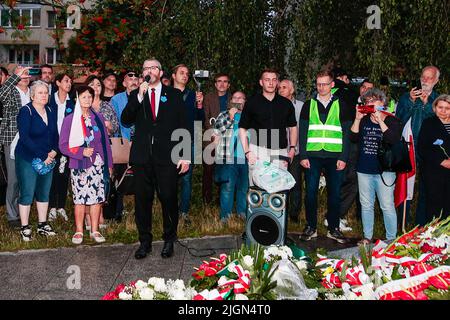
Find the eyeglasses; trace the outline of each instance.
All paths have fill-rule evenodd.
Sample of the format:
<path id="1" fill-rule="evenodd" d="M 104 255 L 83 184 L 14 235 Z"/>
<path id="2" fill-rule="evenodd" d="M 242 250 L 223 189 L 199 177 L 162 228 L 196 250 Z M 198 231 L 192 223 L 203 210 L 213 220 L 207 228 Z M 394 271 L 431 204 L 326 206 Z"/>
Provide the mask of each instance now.
<path id="1" fill-rule="evenodd" d="M 134 73 L 130 72 L 131 73 L 127 73 L 127 76 L 131 78 L 133 77 L 137 77 L 138 76 Z"/>
<path id="2" fill-rule="evenodd" d="M 143 71 L 149 70 L 153 71 L 155 70 L 159 70 L 161 69 L 157 66 L 149 66 L 147 67 L 143 67 Z"/>
<path id="3" fill-rule="evenodd" d="M 316 83 L 316 86 L 319 87 L 324 87 L 329 85 L 333 82 L 328 82 L 330 83 Z"/>

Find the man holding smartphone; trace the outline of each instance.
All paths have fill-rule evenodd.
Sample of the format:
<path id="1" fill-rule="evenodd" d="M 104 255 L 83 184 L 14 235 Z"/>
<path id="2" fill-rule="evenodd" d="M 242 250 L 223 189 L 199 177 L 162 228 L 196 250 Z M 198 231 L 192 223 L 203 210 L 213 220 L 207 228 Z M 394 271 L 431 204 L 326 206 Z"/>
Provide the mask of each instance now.
<path id="1" fill-rule="evenodd" d="M 438 97 L 438 93 L 433 89 L 439 80 L 440 70 L 434 66 L 427 66 L 422 71 L 420 79 L 420 87 L 414 86 L 409 93 L 406 93 L 401 97 L 397 106 L 396 115 L 401 121 L 404 126 L 411 118 L 411 126 L 413 135 L 414 145 L 417 146 L 417 141 L 421 126 L 424 120 L 434 115 L 432 108 L 433 101 Z M 425 200 L 425 194 L 423 184 L 419 182 L 419 191 L 415 223 L 422 226 L 426 223 Z M 421 160 L 416 152 L 415 156 L 416 158 L 417 166 L 420 176 L 420 170 Z M 410 201 L 407 201 L 406 216 L 409 217 Z M 400 206 L 400 212 L 404 212 L 402 206 Z"/>

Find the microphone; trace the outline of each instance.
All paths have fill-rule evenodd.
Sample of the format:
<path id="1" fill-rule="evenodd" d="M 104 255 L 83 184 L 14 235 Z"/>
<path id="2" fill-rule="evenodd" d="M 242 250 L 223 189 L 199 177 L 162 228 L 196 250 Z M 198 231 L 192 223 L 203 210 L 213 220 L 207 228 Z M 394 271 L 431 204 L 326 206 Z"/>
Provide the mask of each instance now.
<path id="1" fill-rule="evenodd" d="M 151 78 L 150 75 L 146 75 L 144 79 L 145 82 L 149 83 Z"/>

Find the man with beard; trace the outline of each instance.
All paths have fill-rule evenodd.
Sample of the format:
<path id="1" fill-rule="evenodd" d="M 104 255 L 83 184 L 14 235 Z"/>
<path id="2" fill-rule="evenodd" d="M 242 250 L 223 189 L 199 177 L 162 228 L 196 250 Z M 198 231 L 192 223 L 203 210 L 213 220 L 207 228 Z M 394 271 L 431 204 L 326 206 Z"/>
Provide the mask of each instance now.
<path id="1" fill-rule="evenodd" d="M 432 109 L 433 101 L 438 97 L 438 93 L 433 89 L 439 80 L 440 72 L 438 68 L 434 66 L 427 66 L 422 71 L 421 78 L 420 76 L 421 89 L 413 88 L 407 93 L 401 96 L 398 103 L 396 111 L 396 116 L 402 121 L 403 127 L 411 118 L 411 126 L 413 135 L 414 145 L 416 146 L 415 150 L 417 150 L 418 137 L 423 121 L 435 115 Z M 422 226 L 426 224 L 426 215 L 425 192 L 423 183 L 419 183 L 419 190 L 415 224 L 418 224 Z M 421 165 L 421 160 L 416 151 L 416 159 L 419 176 L 421 175 L 420 167 Z M 407 199 L 406 210 L 406 217 L 409 217 L 410 205 L 410 201 Z M 399 212 L 403 212 L 403 204 L 399 208 Z M 420 177 L 418 181 L 422 181 Z"/>
<path id="2" fill-rule="evenodd" d="M 135 135 L 132 143 L 129 162 L 133 165 L 135 184 L 135 216 L 139 237 L 140 245 L 135 254 L 136 259 L 145 258 L 152 250 L 152 210 L 155 191 L 161 203 L 163 220 L 163 235 L 164 245 L 160 255 L 164 258 L 168 258 L 174 255 L 174 243 L 177 239 L 178 213 L 177 181 L 179 176 L 189 170 L 190 162 L 186 148 L 191 148 L 183 143 L 182 154 L 171 154 L 181 141 L 171 139 L 175 131 L 188 134 L 188 123 L 185 106 L 180 91 L 162 84 L 160 79 L 163 73 L 161 63 L 154 58 L 144 61 L 142 74 L 144 81 L 138 88 L 130 93 L 128 102 L 121 115 L 121 120 L 125 126 L 135 125 Z"/>

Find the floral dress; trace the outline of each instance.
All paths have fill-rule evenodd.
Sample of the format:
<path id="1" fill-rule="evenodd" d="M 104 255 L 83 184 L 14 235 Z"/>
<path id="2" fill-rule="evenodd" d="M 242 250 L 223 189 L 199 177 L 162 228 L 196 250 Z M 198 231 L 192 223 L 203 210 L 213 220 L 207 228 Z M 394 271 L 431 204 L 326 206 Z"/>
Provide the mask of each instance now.
<path id="1" fill-rule="evenodd" d="M 71 181 L 74 204 L 88 205 L 92 205 L 104 202 L 105 200 L 105 184 L 103 172 L 104 172 L 104 162 L 100 155 L 97 152 L 92 166 L 86 169 L 71 169 Z M 92 126 L 91 117 L 83 118 L 86 131 L 85 142 L 83 147 L 89 147 L 89 143 L 94 139 L 94 127 Z"/>

